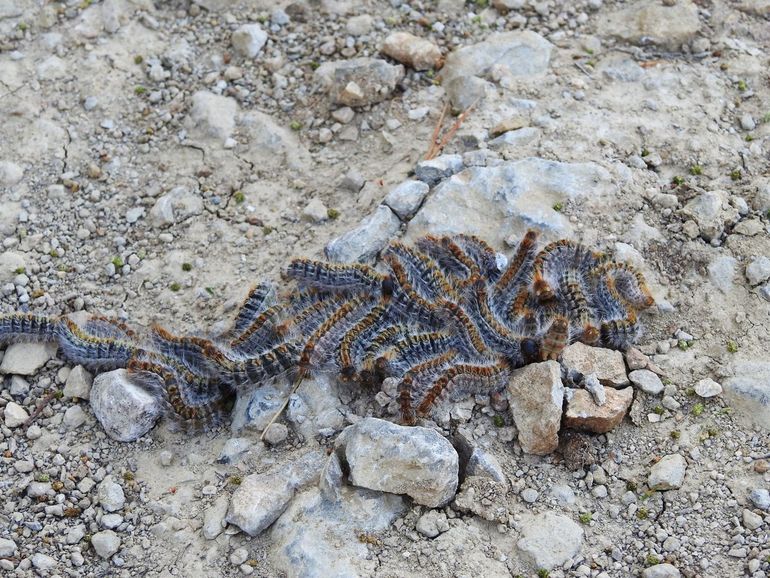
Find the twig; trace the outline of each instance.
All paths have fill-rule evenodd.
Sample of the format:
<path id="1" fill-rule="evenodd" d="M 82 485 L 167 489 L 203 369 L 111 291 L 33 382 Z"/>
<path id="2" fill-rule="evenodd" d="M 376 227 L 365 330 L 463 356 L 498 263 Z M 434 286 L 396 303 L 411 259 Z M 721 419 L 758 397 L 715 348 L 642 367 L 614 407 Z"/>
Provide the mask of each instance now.
<path id="1" fill-rule="evenodd" d="M 263 441 L 266 434 L 271 425 L 276 421 L 283 412 L 287 406 L 289 402 L 292 395 L 295 394 L 305 377 L 301 375 L 295 380 L 295 383 L 292 389 L 281 406 L 278 410 L 273 416 L 268 423 L 264 429 L 260 437 L 260 441 Z"/>
<path id="2" fill-rule="evenodd" d="M 437 148 L 441 127 L 442 127 L 444 118 L 448 110 L 449 103 L 445 103 L 445 104 L 438 119 L 431 137 L 431 144 L 424 160 L 429 160 L 436 157 L 438 153 Z"/>
<path id="3" fill-rule="evenodd" d="M 50 403 L 55 397 L 60 394 L 60 390 L 55 390 L 50 393 L 41 401 L 33 412 L 28 418 L 22 425 L 22 428 L 25 430 L 38 418 L 43 411 Z"/>
<path id="4" fill-rule="evenodd" d="M 455 121 L 446 132 L 439 140 L 440 131 L 445 117 L 449 107 L 448 103 L 443 107 L 442 112 L 435 127 L 433 132 L 431 145 L 425 157 L 425 160 L 430 160 L 438 156 L 449 143 L 466 119 L 481 97 L 479 97 L 474 102 L 469 105 L 467 109 L 460 114 Z"/>

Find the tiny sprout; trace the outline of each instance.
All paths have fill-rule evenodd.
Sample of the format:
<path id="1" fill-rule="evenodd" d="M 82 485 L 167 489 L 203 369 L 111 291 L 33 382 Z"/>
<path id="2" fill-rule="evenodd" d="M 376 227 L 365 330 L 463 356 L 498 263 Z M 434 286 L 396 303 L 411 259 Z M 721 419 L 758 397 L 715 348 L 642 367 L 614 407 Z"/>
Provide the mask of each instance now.
<path id="1" fill-rule="evenodd" d="M 770 123 L 770 112 L 764 114 L 761 120 L 762 123 Z"/>
<path id="2" fill-rule="evenodd" d="M 670 437 L 675 440 L 676 440 L 680 439 L 681 435 L 681 432 L 678 430 L 672 430 L 670 433 Z"/>
<path id="3" fill-rule="evenodd" d="M 701 166 L 699 165 L 694 165 L 690 167 L 690 174 L 695 176 L 702 175 L 703 170 Z"/>
<path id="4" fill-rule="evenodd" d="M 686 350 L 690 347 L 689 343 L 685 340 L 684 339 L 680 339 L 677 344 L 677 347 L 681 350 Z"/>
<path id="5" fill-rule="evenodd" d="M 54 397 L 57 399 L 62 399 L 64 395 L 63 390 L 58 390 L 54 392 Z"/>
<path id="6" fill-rule="evenodd" d="M 43 473 L 38 476 L 38 481 L 41 482 L 46 482 L 50 481 L 50 476 L 47 474 Z"/>
<path id="7" fill-rule="evenodd" d="M 647 508 L 639 508 L 636 513 L 636 517 L 640 520 L 644 520 L 648 519 L 649 516 L 649 512 Z"/>
<path id="8" fill-rule="evenodd" d="M 718 429 L 714 427 L 711 427 L 707 429 L 707 433 L 709 437 L 717 437 L 720 433 Z"/>
<path id="9" fill-rule="evenodd" d="M 123 479 L 126 481 L 133 481 L 135 478 L 135 476 L 133 472 L 127 471 L 123 474 Z"/>
<path id="10" fill-rule="evenodd" d="M 134 88 L 134 92 L 135 94 L 140 96 L 146 93 L 147 92 L 147 88 L 143 86 L 139 85 Z"/>
<path id="11" fill-rule="evenodd" d="M 665 411 L 663 407 L 659 405 L 658 405 L 653 408 L 653 412 L 658 415 L 663 415 L 663 414 Z"/>
<path id="12" fill-rule="evenodd" d="M 579 515 L 579 520 L 582 524 L 587 525 L 592 521 L 592 514 L 591 512 L 587 512 Z"/>
<path id="13" fill-rule="evenodd" d="M 742 92 L 747 90 L 748 87 L 745 81 L 743 80 L 739 80 L 737 84 L 737 86 L 738 90 Z"/>
<path id="14" fill-rule="evenodd" d="M 705 410 L 705 406 L 701 403 L 697 403 L 693 406 L 692 411 L 693 415 L 697 417 L 701 415 L 704 411 Z"/>
<path id="15" fill-rule="evenodd" d="M 135 55 L 134 59 L 134 63 L 138 65 L 142 64 L 144 59 L 142 55 Z"/>
<path id="16" fill-rule="evenodd" d="M 118 269 L 122 268 L 124 266 L 124 262 L 122 258 L 120 256 L 116 256 L 111 261 L 117 270 Z"/>
<path id="17" fill-rule="evenodd" d="M 234 475 L 229 478 L 228 482 L 234 485 L 240 485 L 242 482 L 242 477 L 240 476 Z"/>
<path id="18" fill-rule="evenodd" d="M 740 169 L 736 169 L 730 172 L 730 176 L 731 180 L 736 181 L 741 180 L 742 176 L 742 172 Z"/>
<path id="19" fill-rule="evenodd" d="M 632 480 L 628 480 L 626 483 L 626 490 L 628 491 L 632 491 L 632 492 L 637 490 L 637 483 Z"/>
<path id="20" fill-rule="evenodd" d="M 729 340 L 726 345 L 726 348 L 729 353 L 735 353 L 737 352 L 739 347 L 737 342 L 733 340 Z"/>
<path id="21" fill-rule="evenodd" d="M 649 156 L 650 152 L 647 148 L 643 148 L 641 152 L 641 156 L 644 157 Z"/>
<path id="22" fill-rule="evenodd" d="M 672 184 L 676 186 L 681 186 L 685 182 L 683 177 L 679 176 L 674 176 L 672 180 Z"/>
<path id="23" fill-rule="evenodd" d="M 320 67 L 320 63 L 316 61 L 311 61 L 309 64 L 309 65 L 312 70 L 316 70 L 317 69 Z"/>
<path id="24" fill-rule="evenodd" d="M 205 291 L 211 296 L 215 296 L 216 295 L 215 290 L 211 287 L 205 287 Z"/>
<path id="25" fill-rule="evenodd" d="M 60 256 L 58 251 L 56 249 L 52 249 L 49 253 L 50 257 L 54 258 L 58 258 Z"/>
<path id="26" fill-rule="evenodd" d="M 649 554 L 646 558 L 646 562 L 647 566 L 654 566 L 660 563 L 660 560 L 657 556 L 653 554 Z"/>
<path id="27" fill-rule="evenodd" d="M 182 263 L 181 267 L 183 271 L 188 272 L 192 270 L 192 264 L 187 262 L 183 263 Z"/>
<path id="28" fill-rule="evenodd" d="M 750 134 L 746 134 L 745 137 L 745 141 L 747 142 L 751 142 L 754 140 L 754 136 Z"/>
<path id="29" fill-rule="evenodd" d="M 241 191 L 236 191 L 233 197 L 236 203 L 241 204 L 245 201 L 245 196 L 243 192 Z"/>
<path id="30" fill-rule="evenodd" d="M 178 292 L 181 288 L 180 284 L 176 282 L 174 282 L 170 284 L 169 289 L 174 292 Z"/>
<path id="31" fill-rule="evenodd" d="M 563 209 L 563 204 L 559 202 L 558 202 L 553 205 L 553 210 L 559 212 L 561 212 Z"/>
<path id="32" fill-rule="evenodd" d="M 18 275 L 23 274 L 27 271 L 26 270 L 25 267 L 21 266 L 23 267 L 19 267 L 14 270 L 14 273 Z"/>
<path id="33" fill-rule="evenodd" d="M 18 23 L 17 27 L 21 32 L 25 32 L 29 27 L 28 24 L 24 23 L 25 22 L 21 22 L 19 23 Z"/>
<path id="34" fill-rule="evenodd" d="M 264 235 L 268 235 L 274 231 L 275 231 L 275 228 L 271 226 L 264 226 L 263 229 L 263 233 Z"/>
<path id="35" fill-rule="evenodd" d="M 341 214 L 339 210 L 332 208 L 327 209 L 327 214 L 328 218 L 333 220 L 337 219 L 340 215 Z"/>
<path id="36" fill-rule="evenodd" d="M 302 127 L 302 123 L 296 120 L 295 120 L 290 123 L 290 126 L 291 130 L 295 131 L 299 131 Z"/>
<path id="37" fill-rule="evenodd" d="M 505 423 L 504 418 L 500 415 L 498 414 L 493 417 L 493 422 L 495 426 L 499 428 L 503 427 Z"/>

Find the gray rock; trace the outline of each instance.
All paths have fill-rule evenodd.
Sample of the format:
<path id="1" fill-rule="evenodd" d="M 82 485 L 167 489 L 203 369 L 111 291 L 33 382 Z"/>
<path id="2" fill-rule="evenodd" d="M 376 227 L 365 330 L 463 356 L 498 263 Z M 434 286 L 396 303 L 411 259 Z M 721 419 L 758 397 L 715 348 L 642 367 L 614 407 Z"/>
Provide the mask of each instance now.
<path id="1" fill-rule="evenodd" d="M 751 286 L 755 286 L 770 279 L 770 258 L 763 256 L 754 257 L 746 268 L 746 276 Z"/>
<path id="2" fill-rule="evenodd" d="M 504 154 L 506 149 L 523 147 L 535 141 L 541 133 L 541 129 L 534 127 L 525 127 L 514 130 L 507 131 L 498 137 L 488 142 L 489 147 Z"/>
<path id="3" fill-rule="evenodd" d="M 421 181 L 431 186 L 459 172 L 463 167 L 463 162 L 462 155 L 456 154 L 445 154 L 432 159 L 418 162 L 415 168 L 415 176 Z"/>
<path id="4" fill-rule="evenodd" d="M 32 566 L 38 570 L 45 571 L 51 570 L 57 566 L 57 560 L 52 557 L 38 552 L 32 555 L 31 560 Z"/>
<path id="5" fill-rule="evenodd" d="M 419 71 L 439 68 L 442 60 L 441 51 L 437 45 L 430 41 L 416 36 L 409 32 L 391 32 L 386 38 L 381 49 L 381 52 L 399 62 Z"/>
<path id="6" fill-rule="evenodd" d="M 461 512 L 469 512 L 481 518 L 492 522 L 503 523 L 507 521 L 509 513 L 506 501 L 508 487 L 486 477 L 477 477 L 471 476 L 466 478 L 456 496 L 452 508 Z"/>
<path id="7" fill-rule="evenodd" d="M 728 402 L 736 411 L 737 416 L 743 418 L 764 429 L 770 429 L 770 362 L 755 362 L 743 361 L 735 364 L 733 368 L 733 377 L 723 380 L 722 384 L 725 396 Z"/>
<path id="8" fill-rule="evenodd" d="M 264 439 L 265 442 L 270 445 L 277 445 L 285 441 L 288 436 L 288 428 L 284 424 L 278 423 L 272 423 L 265 432 Z"/>
<path id="9" fill-rule="evenodd" d="M 418 519 L 415 529 L 421 534 L 429 538 L 433 538 L 444 532 L 449 530 L 449 525 L 445 512 L 438 510 L 429 510 Z"/>
<path id="10" fill-rule="evenodd" d="M 271 558 L 278 569 L 286 574 L 287 578 L 328 578 L 331 574 L 336 578 L 355 578 L 373 575 L 378 565 L 376 558 L 372 556 L 368 546 L 355 536 L 384 532 L 404 509 L 404 503 L 402 497 L 355 488 L 345 487 L 340 501 L 326 501 L 318 488 L 311 488 L 297 495 L 285 512 L 275 523 L 271 531 Z"/>
<path id="11" fill-rule="evenodd" d="M 231 34 L 231 43 L 235 52 L 247 58 L 254 58 L 261 52 L 268 39 L 267 33 L 257 23 L 243 24 Z"/>
<path id="12" fill-rule="evenodd" d="M 568 369 L 587 375 L 594 373 L 603 385 L 617 388 L 626 386 L 629 382 L 622 353 L 618 351 L 589 346 L 581 343 L 576 343 L 567 347 L 562 354 L 562 364 Z"/>
<path id="13" fill-rule="evenodd" d="M 407 180 L 396 186 L 388 193 L 383 202 L 386 205 L 404 221 L 408 220 L 416 213 L 429 191 L 429 185 L 418 180 Z"/>
<path id="14" fill-rule="evenodd" d="M 5 426 L 12 429 L 21 426 L 29 417 L 29 415 L 25 409 L 15 402 L 8 402 L 4 409 L 4 422 Z"/>
<path id="15" fill-rule="evenodd" d="M 755 513 L 748 509 L 744 509 L 742 513 L 742 522 L 744 527 L 749 530 L 755 530 L 762 526 L 763 522 L 763 517 Z"/>
<path id="16" fill-rule="evenodd" d="M 70 399 L 89 399 L 91 387 L 93 382 L 93 377 L 83 366 L 79 365 L 72 369 L 67 377 L 63 391 L 64 397 Z"/>
<path id="17" fill-rule="evenodd" d="M 332 452 L 327 460 L 321 475 L 319 483 L 319 487 L 325 499 L 331 501 L 338 501 L 342 499 L 343 488 L 345 483 L 345 476 L 339 456 L 337 452 Z"/>
<path id="18" fill-rule="evenodd" d="M 547 361 L 541 363 L 531 364 L 514 371 L 507 386 L 507 393 L 512 415 L 518 431 L 518 440 L 526 454 L 545 455 L 554 451 L 558 445 L 558 434 L 561 420 L 564 389 L 561 379 L 561 368 L 557 361 Z"/>
<path id="19" fill-rule="evenodd" d="M 1 253 L 0 254 L 0 283 L 7 283 L 12 282 L 18 273 L 19 270 L 26 270 L 26 264 L 23 254 L 13 251 L 6 251 Z"/>
<path id="20" fill-rule="evenodd" d="M 756 123 L 751 114 L 745 112 L 740 118 L 740 124 L 741 128 L 747 131 L 753 131 L 756 127 Z"/>
<path id="21" fill-rule="evenodd" d="M 459 463 L 458 454 L 449 442 L 436 431 L 421 427 L 405 427 L 375 418 L 366 418 L 344 430 L 334 444 L 349 469 L 349 479 L 353 485 L 391 493 L 409 495 L 417 503 L 430 507 L 440 507 L 446 504 L 454 497 L 458 483 Z"/>
<path id="22" fill-rule="evenodd" d="M 680 50 L 682 44 L 690 42 L 700 29 L 700 23 L 697 6 L 689 0 L 679 0 L 674 3 L 638 2 L 606 15 L 598 22 L 598 32 L 602 35 L 615 37 L 625 41 L 637 44 L 654 44 Z"/>
<path id="23" fill-rule="evenodd" d="M 694 388 L 696 394 L 703 398 L 710 398 L 721 394 L 723 390 L 722 386 L 718 383 L 710 378 L 706 378 L 698 381 Z"/>
<path id="24" fill-rule="evenodd" d="M 233 411 L 233 418 L 231 426 L 233 432 L 238 432 L 244 429 L 262 432 L 269 422 L 284 402 L 288 394 L 280 390 L 272 384 L 267 384 L 252 391 L 244 390 L 239 392 L 235 407 Z"/>
<path id="25" fill-rule="evenodd" d="M 121 541 L 120 537 L 113 530 L 103 530 L 92 535 L 91 543 L 95 551 L 101 558 L 108 559 L 114 555 L 120 549 Z"/>
<path id="26" fill-rule="evenodd" d="M 754 506 L 762 510 L 766 511 L 770 510 L 770 492 L 768 489 L 760 488 L 756 488 L 751 491 L 749 497 Z"/>
<path id="27" fill-rule="evenodd" d="M 306 220 L 315 223 L 320 223 L 328 220 L 328 209 L 320 199 L 315 198 L 310 200 L 303 210 L 302 215 Z"/>
<path id="28" fill-rule="evenodd" d="M 101 526 L 105 528 L 114 530 L 123 523 L 124 519 L 122 515 L 118 514 L 106 514 L 101 517 L 100 522 Z"/>
<path id="29" fill-rule="evenodd" d="M 399 219 L 388 206 L 379 205 L 373 214 L 363 220 L 359 226 L 354 229 L 331 241 L 327 246 L 325 250 L 326 255 L 330 260 L 338 262 L 361 262 L 372 261 L 376 256 L 398 232 L 401 224 Z"/>
<path id="30" fill-rule="evenodd" d="M 90 395 L 90 404 L 97 419 L 110 437 L 118 441 L 134 441 L 148 432 L 155 424 L 161 414 L 161 407 L 157 398 L 143 389 L 132 383 L 130 376 L 123 368 L 110 372 L 101 374 L 94 380 Z"/>
<path id="31" fill-rule="evenodd" d="M 403 78 L 405 71 L 402 65 L 392 65 L 384 60 L 371 58 L 358 58 L 354 59 L 323 63 L 316 71 L 315 76 L 316 82 L 328 92 L 333 103 L 356 107 L 377 103 L 387 98 L 394 90 L 399 81 Z"/>
<path id="32" fill-rule="evenodd" d="M 253 474 L 245 477 L 232 496 L 227 514 L 225 519 L 227 523 L 233 524 L 251 536 L 257 536 L 273 523 L 283 513 L 296 491 L 318 481 L 324 462 L 324 455 L 317 451 L 310 451 L 300 458 L 292 462 L 288 468 L 284 467 L 260 474 Z"/>
<path id="33" fill-rule="evenodd" d="M 605 391 L 606 398 L 604 404 L 600 406 L 595 403 L 590 394 L 582 390 L 569 390 L 572 394 L 567 396 L 567 407 L 562 420 L 562 427 L 597 433 L 605 433 L 615 428 L 623 419 L 633 401 L 633 388 L 617 389 L 608 387 Z"/>
<path id="34" fill-rule="evenodd" d="M 634 370 L 627 375 L 632 384 L 647 394 L 656 395 L 662 393 L 664 389 L 664 386 L 658 375 L 647 369 Z"/>
<path id="35" fill-rule="evenodd" d="M 342 405 L 337 394 L 337 383 L 327 374 L 318 374 L 311 379 L 305 380 L 290 398 L 287 413 L 288 418 L 304 438 L 312 438 L 319 434 L 328 437 L 340 431 L 345 426 L 344 417 L 346 410 Z"/>
<path id="36" fill-rule="evenodd" d="M 56 343 L 16 343 L 8 346 L 3 357 L 0 366 L 0 374 L 33 375 L 46 363 L 56 355 L 57 347 Z"/>
<path id="37" fill-rule="evenodd" d="M 73 405 L 66 410 L 64 415 L 63 422 L 66 427 L 71 430 L 78 428 L 86 422 L 87 416 L 83 409 L 80 405 Z"/>
<path id="38" fill-rule="evenodd" d="M 192 216 L 201 214 L 203 210 L 203 199 L 197 194 L 184 187 L 180 186 L 174 188 L 167 193 L 159 197 L 150 211 L 150 220 L 155 226 L 160 227 L 166 226 L 181 222 Z"/>
<path id="39" fill-rule="evenodd" d="M 225 443 L 217 459 L 217 463 L 228 464 L 235 464 L 254 446 L 254 442 L 251 438 L 236 437 L 232 438 L 229 438 Z M 170 465 L 171 462 L 169 458 L 167 465 Z"/>
<path id="40" fill-rule="evenodd" d="M 709 278 L 712 284 L 724 293 L 728 293 L 733 288 L 737 264 L 737 260 L 731 256 L 720 256 L 712 261 L 708 267 Z"/>
<path id="41" fill-rule="evenodd" d="M 363 15 L 354 16 L 348 19 L 346 26 L 347 33 L 353 36 L 361 36 L 367 34 L 371 31 L 373 23 L 373 17 L 367 14 L 361 14 Z"/>
<path id="42" fill-rule="evenodd" d="M 453 106 L 457 109 L 465 110 L 470 104 L 469 97 L 476 96 L 469 93 L 468 89 L 477 90 L 481 83 L 488 81 L 497 82 L 505 88 L 513 88 L 517 77 L 544 74 L 548 68 L 552 47 L 550 43 L 541 36 L 531 31 L 522 32 L 504 32 L 489 35 L 483 42 L 459 48 L 448 55 L 441 73 L 443 86 L 447 87 Z M 462 81 L 470 78 L 470 83 Z"/>
<path id="43" fill-rule="evenodd" d="M 522 500 L 528 503 L 534 503 L 539 498 L 539 493 L 535 490 L 531 488 L 526 488 L 521 492 L 520 496 Z"/>
<path id="44" fill-rule="evenodd" d="M 681 211 L 684 215 L 694 220 L 698 227 L 700 235 L 706 240 L 716 239 L 722 234 L 725 224 L 737 221 L 738 215 L 737 211 L 732 207 L 726 208 L 727 204 L 723 193 L 719 191 L 707 191 L 699 195 L 687 203 Z"/>
<path id="45" fill-rule="evenodd" d="M 13 556 L 17 548 L 15 543 L 13 540 L 5 538 L 0 538 L 0 558 L 9 558 Z"/>
<path id="46" fill-rule="evenodd" d="M 300 142 L 297 133 L 279 124 L 269 115 L 256 110 L 251 110 L 238 116 L 239 134 L 248 138 L 248 146 L 238 153 L 245 159 L 257 166 L 269 168 L 288 167 L 294 170 L 305 170 L 312 165 L 312 160 L 308 151 Z"/>
<path id="47" fill-rule="evenodd" d="M 16 375 L 12 375 L 11 378 L 10 388 L 10 392 L 13 397 L 21 397 L 25 396 L 29 393 L 30 389 L 30 385 L 25 379 L 20 376 Z"/>
<path id="48" fill-rule="evenodd" d="M 648 480 L 649 487 L 654 490 L 666 490 L 677 489 L 681 487 L 684 481 L 687 465 L 685 458 L 679 454 L 672 454 L 662 457 L 652 468 Z"/>
<path id="49" fill-rule="evenodd" d="M 571 229 L 568 219 L 561 213 L 553 209 L 555 204 L 583 198 L 590 192 L 592 202 L 597 202 L 616 191 L 610 175 L 604 168 L 592 163 L 563 163 L 537 158 L 527 158 L 508 162 L 492 167 L 470 167 L 438 185 L 409 224 L 407 236 L 411 241 L 426 234 L 448 234 L 465 233 L 478 235 L 495 246 L 503 246 L 504 239 L 512 234 L 522 236 L 529 229 L 535 227 L 557 236 L 568 235 Z"/>
<path id="50" fill-rule="evenodd" d="M 217 497 L 212 506 L 205 510 L 203 517 L 203 523 L 202 532 L 204 537 L 209 540 L 213 540 L 220 535 L 227 525 L 225 519 L 229 505 L 229 500 L 227 495 L 224 494 Z"/>
<path id="51" fill-rule="evenodd" d="M 238 109 L 238 105 L 235 99 L 219 95 L 206 91 L 198 91 L 192 96 L 190 113 L 185 121 L 187 127 L 198 136 L 205 138 L 212 138 L 217 139 L 219 143 L 224 144 L 224 141 L 230 137 L 235 127 L 235 120 Z"/>
<path id="52" fill-rule="evenodd" d="M 537 569 L 544 569 L 549 570 L 562 565 L 568 560 L 578 554 L 582 546 L 583 536 L 583 531 L 581 527 L 569 518 L 549 511 L 541 514 L 525 516 L 520 525 L 522 536 L 517 543 L 517 547 L 524 561 Z"/>
<path id="53" fill-rule="evenodd" d="M 733 229 L 733 232 L 742 235 L 750 237 L 756 236 L 764 231 L 765 227 L 759 219 L 746 219 L 737 224 Z"/>
<path id="54" fill-rule="evenodd" d="M 24 170 L 21 166 L 9 161 L 0 161 L 0 186 L 5 186 L 10 187 L 20 182 L 24 174 Z"/>
<path id="55" fill-rule="evenodd" d="M 667 563 L 662 564 L 657 564 L 644 569 L 641 574 L 642 578 L 680 578 L 681 575 L 678 569 L 672 565 Z"/>
<path id="56" fill-rule="evenodd" d="M 642 79 L 644 75 L 644 69 L 632 59 L 624 55 L 620 54 L 618 55 L 610 55 L 602 59 L 599 63 L 597 69 L 607 79 L 619 82 L 636 82 Z M 643 159 L 639 158 L 641 161 L 639 168 L 646 169 L 647 167 Z"/>
<path id="57" fill-rule="evenodd" d="M 107 475 L 98 486 L 97 491 L 97 500 L 103 509 L 107 512 L 115 512 L 123 508 L 125 504 L 125 496 L 122 487 L 114 481 L 113 475 Z"/>

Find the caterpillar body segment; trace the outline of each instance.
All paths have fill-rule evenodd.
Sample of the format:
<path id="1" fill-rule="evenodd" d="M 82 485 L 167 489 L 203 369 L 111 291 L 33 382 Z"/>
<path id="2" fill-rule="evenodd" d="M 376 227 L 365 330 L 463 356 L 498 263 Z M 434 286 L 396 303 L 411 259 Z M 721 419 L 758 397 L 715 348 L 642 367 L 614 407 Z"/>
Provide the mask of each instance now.
<path id="1" fill-rule="evenodd" d="M 6 344 L 28 342 L 49 342 L 56 341 L 58 336 L 57 329 L 62 320 L 46 316 L 24 313 L 14 313 L 9 315 L 0 316 L 0 344 Z"/>

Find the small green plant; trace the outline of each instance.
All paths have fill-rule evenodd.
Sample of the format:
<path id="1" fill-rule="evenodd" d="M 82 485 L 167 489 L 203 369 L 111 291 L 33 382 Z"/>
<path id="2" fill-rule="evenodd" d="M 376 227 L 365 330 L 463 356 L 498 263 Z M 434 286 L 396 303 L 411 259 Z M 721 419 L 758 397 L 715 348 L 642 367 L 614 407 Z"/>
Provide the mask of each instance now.
<path id="1" fill-rule="evenodd" d="M 677 430 L 672 430 L 670 433 L 670 437 L 675 440 L 679 440 L 681 437 L 681 431 Z"/>
<path id="2" fill-rule="evenodd" d="M 327 214 L 328 218 L 333 220 L 337 219 L 340 215 L 341 214 L 339 210 L 332 208 L 327 209 Z"/>
<path id="3" fill-rule="evenodd" d="M 740 169 L 736 169 L 732 171 L 731 170 L 730 176 L 731 180 L 736 181 L 741 180 L 742 178 L 742 172 Z"/>
<path id="4" fill-rule="evenodd" d="M 290 123 L 290 127 L 292 131 L 297 131 L 301 130 L 302 126 L 301 122 L 297 120 L 295 120 Z"/>
<path id="5" fill-rule="evenodd" d="M 316 70 L 320 67 L 320 63 L 316 61 L 311 61 L 309 64 L 309 65 L 312 70 Z"/>
<path id="6" fill-rule="evenodd" d="M 648 519 L 649 515 L 649 510 L 643 507 L 638 509 L 636 513 L 636 517 L 640 520 L 644 520 Z"/>
<path id="7" fill-rule="evenodd" d="M 690 397 L 694 397 L 696 394 L 695 389 L 692 387 L 690 387 L 686 389 L 686 395 Z"/>
<path id="8" fill-rule="evenodd" d="M 557 212 L 561 212 L 563 209 L 563 204 L 559 202 L 558 202 L 553 205 L 553 210 Z"/>
<path id="9" fill-rule="evenodd" d="M 680 186 L 684 184 L 684 178 L 680 176 L 674 176 L 672 179 L 672 183 L 676 186 Z"/>
<path id="10" fill-rule="evenodd" d="M 205 291 L 211 296 L 216 296 L 216 294 L 215 290 L 211 287 L 204 287 Z"/>
<path id="11" fill-rule="evenodd" d="M 178 292 L 181 288 L 181 286 L 180 284 L 176 282 L 172 282 L 169 287 L 170 290 L 174 292 Z"/>
<path id="12" fill-rule="evenodd" d="M 143 86 L 139 85 L 134 88 L 134 93 L 139 96 L 143 95 L 147 93 L 147 88 Z"/>
<path id="13" fill-rule="evenodd" d="M 690 347 L 689 343 L 685 340 L 684 339 L 680 339 L 677 344 L 677 347 L 681 350 L 686 350 Z"/>
<path id="14" fill-rule="evenodd" d="M 192 264 L 187 262 L 183 262 L 185 263 L 182 263 L 181 267 L 183 271 L 188 272 L 192 270 Z"/>
<path id="15" fill-rule="evenodd" d="M 659 415 L 663 415 L 663 414 L 665 411 L 663 407 L 659 405 L 656 405 L 653 409 L 652 411 L 656 414 Z"/>
<path id="16" fill-rule="evenodd" d="M 245 196 L 243 192 L 241 191 L 236 191 L 233 196 L 234 199 L 237 204 L 242 204 L 245 200 Z"/>
<path id="17" fill-rule="evenodd" d="M 733 340 L 729 340 L 726 345 L 726 348 L 729 353 L 735 353 L 739 350 L 738 344 L 737 342 Z"/>
<path id="18" fill-rule="evenodd" d="M 130 471 L 126 471 L 123 475 L 123 479 L 126 481 L 132 481 L 136 478 L 135 477 L 134 473 Z"/>
<path id="19" fill-rule="evenodd" d="M 114 256 L 111 262 L 115 267 L 116 269 L 120 269 L 124 266 L 124 262 L 122 258 L 119 256 Z"/>
<path id="20" fill-rule="evenodd" d="M 49 253 L 50 257 L 54 258 L 58 258 L 60 256 L 59 252 L 55 249 L 52 249 Z"/>
<path id="21" fill-rule="evenodd" d="M 702 403 L 697 403 L 693 406 L 692 410 L 692 414 L 697 417 L 703 414 L 705 407 Z"/>
<path id="22" fill-rule="evenodd" d="M 62 399 L 64 394 L 63 395 L 63 390 L 58 390 L 54 392 L 54 398 L 57 399 Z"/>
<path id="23" fill-rule="evenodd" d="M 641 156 L 644 157 L 648 156 L 650 155 L 650 151 L 646 148 L 643 148 L 641 152 Z"/>
<path id="24" fill-rule="evenodd" d="M 588 512 L 580 514 L 579 519 L 579 520 L 582 524 L 587 525 L 592 521 L 592 514 L 591 512 Z"/>
<path id="25" fill-rule="evenodd" d="M 542 568 L 537 570 L 537 574 L 538 578 L 549 578 L 550 574 L 548 570 L 546 569 L 542 569 Z"/>
<path id="26" fill-rule="evenodd" d="M 242 477 L 237 475 L 233 475 L 228 480 L 230 484 L 236 485 L 240 485 L 242 482 Z"/>
<path id="27" fill-rule="evenodd" d="M 19 22 L 17 26 L 18 30 L 22 31 L 20 32 L 25 32 L 30 27 L 24 22 Z"/>
<path id="28" fill-rule="evenodd" d="M 738 90 L 742 92 L 747 90 L 748 87 L 747 84 L 744 80 L 739 80 L 737 84 L 737 86 Z"/>
<path id="29" fill-rule="evenodd" d="M 484 8 L 488 7 L 489 3 L 489 0 L 475 0 L 475 2 L 476 6 L 480 8 Z"/>
<path id="30" fill-rule="evenodd" d="M 697 176 L 702 175 L 703 171 L 702 167 L 699 165 L 692 165 L 689 170 L 691 175 Z"/>
<path id="31" fill-rule="evenodd" d="M 626 483 L 626 490 L 629 491 L 635 492 L 637 490 L 637 486 L 636 482 L 632 480 L 628 480 Z"/>
<path id="32" fill-rule="evenodd" d="M 268 225 L 264 226 L 262 230 L 264 235 L 268 235 L 274 231 L 275 231 L 275 228 L 271 226 L 266 226 Z"/>
<path id="33" fill-rule="evenodd" d="M 42 473 L 37 476 L 37 481 L 42 482 L 49 482 L 50 478 L 49 474 L 43 473 Z"/>
<path id="34" fill-rule="evenodd" d="M 754 136 L 751 134 L 746 134 L 745 137 L 745 141 L 747 142 L 751 142 L 754 140 Z"/>
<path id="35" fill-rule="evenodd" d="M 660 563 L 660 559 L 654 554 L 649 554 L 646 558 L 646 565 L 649 566 L 654 566 Z"/>
<path id="36" fill-rule="evenodd" d="M 767 112 L 762 116 L 761 121 L 763 123 L 770 123 L 770 112 Z"/>
<path id="37" fill-rule="evenodd" d="M 14 270 L 14 273 L 18 275 L 23 274 L 27 271 L 26 270 L 25 267 L 21 266 L 23 267 L 19 267 Z"/>
<path id="38" fill-rule="evenodd" d="M 138 65 L 142 64 L 144 60 L 142 55 L 135 55 L 134 58 L 134 63 Z"/>
<path id="39" fill-rule="evenodd" d="M 709 437 L 718 437 L 720 432 L 718 428 L 712 426 L 712 427 L 707 428 L 706 433 L 707 433 Z"/>
<path id="40" fill-rule="evenodd" d="M 505 424 L 504 418 L 500 415 L 498 414 L 493 417 L 493 422 L 496 427 L 500 428 L 504 426 Z"/>

